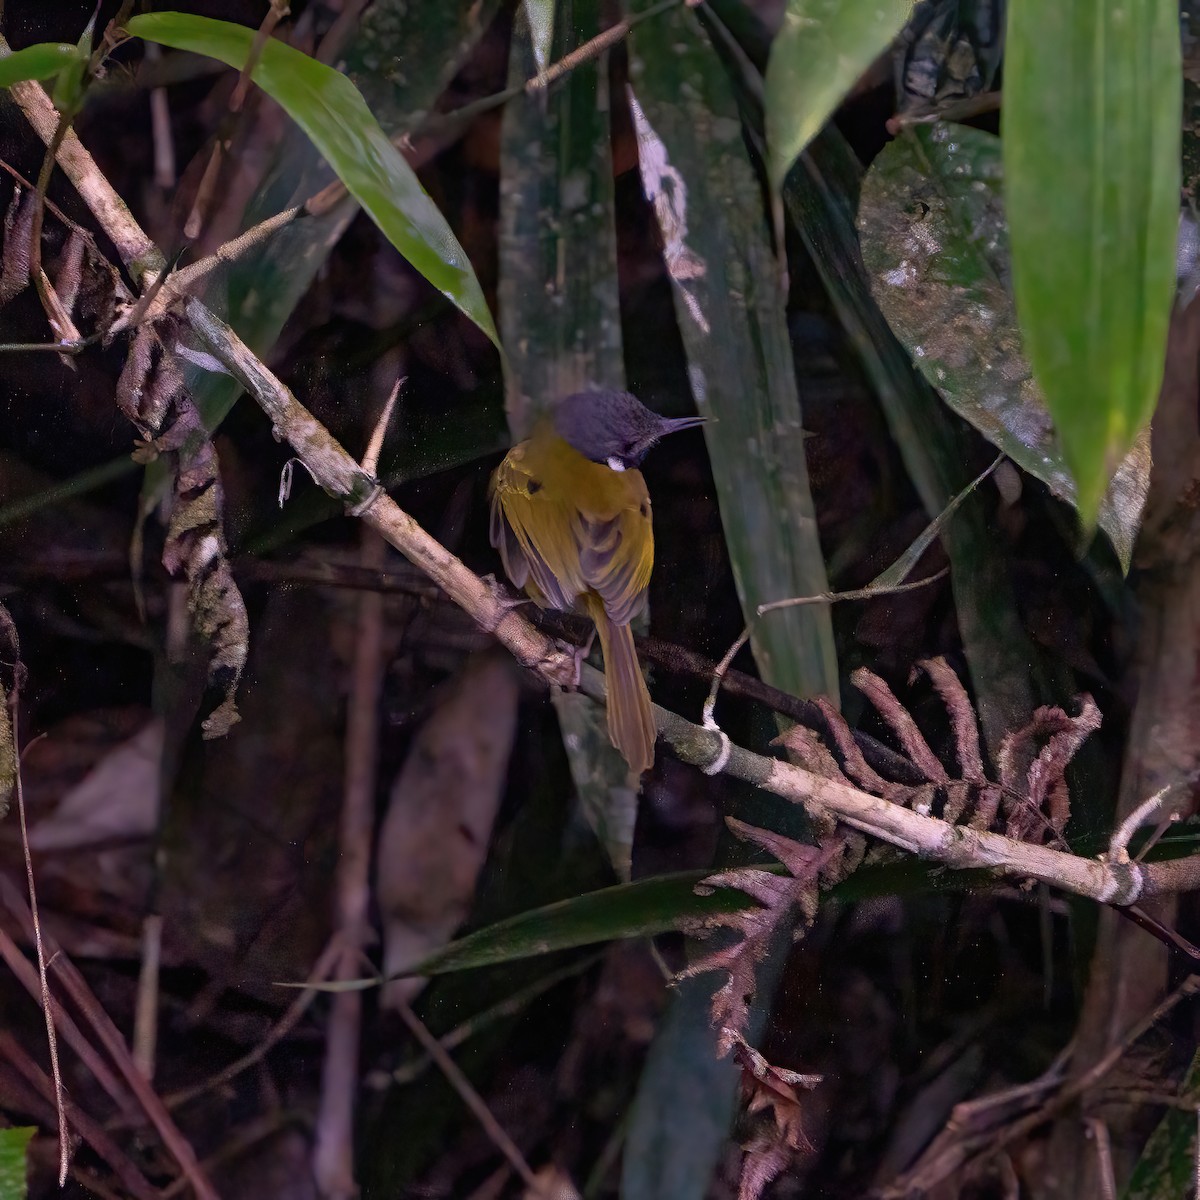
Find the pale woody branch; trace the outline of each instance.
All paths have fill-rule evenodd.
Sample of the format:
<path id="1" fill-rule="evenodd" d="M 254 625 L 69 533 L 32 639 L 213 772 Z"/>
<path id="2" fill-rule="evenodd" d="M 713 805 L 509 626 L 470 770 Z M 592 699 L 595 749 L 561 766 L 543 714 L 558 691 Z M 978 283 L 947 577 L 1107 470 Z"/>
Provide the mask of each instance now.
<path id="1" fill-rule="evenodd" d="M 1200 888 L 1200 856 L 1152 864 L 1086 858 L 924 816 L 841 783 L 729 744 L 724 737 L 656 706 L 658 730 L 680 759 L 705 769 L 723 758 L 721 770 L 793 803 L 799 803 L 918 856 L 957 869 L 989 869 L 1010 877 L 1037 880 L 1112 906 L 1129 906 L 1148 896 Z M 572 656 L 536 628 L 406 514 L 230 329 L 195 298 L 185 302 L 187 323 L 209 352 L 243 384 L 321 487 L 341 500 L 435 582 L 484 629 L 494 634 L 519 660 L 555 685 L 568 681 L 573 672 Z M 59 162 L 137 279 L 160 268 L 161 257 L 73 134 L 59 152 Z M 54 134 L 53 107 L 38 84 L 14 87 L 13 96 L 44 141 Z M 582 690 L 602 699 L 603 676 L 589 668 L 583 671 Z"/>

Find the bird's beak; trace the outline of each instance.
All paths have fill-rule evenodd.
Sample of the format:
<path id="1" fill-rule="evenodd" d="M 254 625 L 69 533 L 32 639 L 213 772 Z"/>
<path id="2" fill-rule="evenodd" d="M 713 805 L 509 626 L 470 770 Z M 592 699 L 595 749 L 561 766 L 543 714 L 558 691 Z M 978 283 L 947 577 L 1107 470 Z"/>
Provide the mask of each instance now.
<path id="1" fill-rule="evenodd" d="M 667 434 L 698 426 L 706 422 L 705 416 L 692 416 L 683 418 L 663 419 L 662 424 L 662 436 Z"/>

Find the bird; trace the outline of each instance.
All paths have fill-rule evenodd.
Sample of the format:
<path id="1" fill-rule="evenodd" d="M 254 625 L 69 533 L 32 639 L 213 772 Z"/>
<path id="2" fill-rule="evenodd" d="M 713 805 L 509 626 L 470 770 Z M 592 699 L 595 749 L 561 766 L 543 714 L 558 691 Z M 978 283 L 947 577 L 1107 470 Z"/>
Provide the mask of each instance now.
<path id="1" fill-rule="evenodd" d="M 592 389 L 565 396 L 539 419 L 530 436 L 511 448 L 493 474 L 490 485 L 490 541 L 498 550 L 507 577 L 541 607 L 585 611 L 598 630 L 606 675 L 608 737 L 637 776 L 653 765 L 656 731 L 648 689 L 638 663 L 630 623 L 644 610 L 654 557 L 651 500 L 639 466 L 650 448 L 665 435 L 701 424 L 703 417 L 663 418 L 629 392 Z"/>

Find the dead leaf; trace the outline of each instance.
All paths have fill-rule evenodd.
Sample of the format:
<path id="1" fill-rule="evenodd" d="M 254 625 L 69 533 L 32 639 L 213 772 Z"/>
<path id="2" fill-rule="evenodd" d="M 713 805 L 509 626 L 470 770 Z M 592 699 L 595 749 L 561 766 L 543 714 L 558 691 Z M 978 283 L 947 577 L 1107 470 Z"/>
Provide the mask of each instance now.
<path id="1" fill-rule="evenodd" d="M 106 754 L 80 782 L 64 794 L 54 813 L 36 823 L 29 833 L 29 845 L 36 850 L 67 850 L 114 840 L 147 837 L 156 827 L 161 798 L 161 782 L 164 724 L 160 718 L 153 718 L 133 737 L 119 744 Z"/>
<path id="2" fill-rule="evenodd" d="M 383 926 L 385 974 L 391 975 L 414 964 L 445 943 L 468 916 L 478 873 L 484 863 L 496 814 L 503 795 L 516 727 L 519 682 L 509 656 L 489 652 L 473 657 L 417 735 L 392 792 L 378 845 L 376 885 Z M 412 998 L 424 984 L 418 978 L 391 981 L 383 990 L 385 1007 Z"/>

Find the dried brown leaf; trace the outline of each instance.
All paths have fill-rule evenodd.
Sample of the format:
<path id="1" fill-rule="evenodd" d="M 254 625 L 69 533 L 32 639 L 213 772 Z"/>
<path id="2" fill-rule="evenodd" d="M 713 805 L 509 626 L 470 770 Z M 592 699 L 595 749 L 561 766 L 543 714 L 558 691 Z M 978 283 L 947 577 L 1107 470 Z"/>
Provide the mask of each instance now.
<path id="1" fill-rule="evenodd" d="M 912 789 L 882 777 L 867 763 L 844 717 L 825 697 L 819 696 L 814 699 L 826 719 L 830 734 L 843 761 L 845 773 L 860 787 L 895 803 L 907 804 Z"/>
<path id="2" fill-rule="evenodd" d="M 31 237 L 35 206 L 35 199 L 32 193 L 26 193 L 20 186 L 16 186 L 3 222 L 3 250 L 0 262 L 0 305 L 6 304 L 28 286 L 31 279 Z"/>
<path id="3" fill-rule="evenodd" d="M 791 1162 L 793 1155 L 788 1147 L 767 1139 L 757 1139 L 748 1146 L 743 1160 L 739 1185 L 738 1200 L 760 1200 L 765 1189 Z"/>
<path id="4" fill-rule="evenodd" d="M 410 967 L 446 942 L 468 915 L 491 838 L 492 827 L 505 790 L 509 760 L 516 729 L 520 685 L 510 657 L 492 652 L 473 657 L 453 684 L 442 691 L 434 711 L 417 734 L 391 792 L 376 855 L 376 893 L 383 929 L 385 975 Z M 388 1008 L 413 999 L 425 981 L 408 977 L 387 983 L 381 1002 Z"/>
<path id="5" fill-rule="evenodd" d="M 135 335 L 117 387 L 117 405 L 150 444 L 167 459 L 174 475 L 174 496 L 162 561 L 172 575 L 182 571 L 188 582 L 190 609 L 197 632 L 210 643 L 208 681 L 224 698 L 202 724 L 205 739 L 222 736 L 238 719 L 235 696 L 248 653 L 248 620 L 244 602 L 231 573 L 222 523 L 224 502 L 216 452 L 173 356 L 156 327 L 142 326 Z"/>
<path id="6" fill-rule="evenodd" d="M 1037 708 L 1028 724 L 1004 737 L 998 758 L 1000 781 L 1005 789 L 1006 834 L 1014 838 L 1029 839 L 1036 833 L 1050 832 L 1060 836 L 1069 818 L 1069 791 L 1065 777 L 1066 769 L 1085 739 L 1101 726 L 1101 714 L 1092 697 L 1084 692 L 1078 699 L 1080 711 L 1074 718 L 1055 705 Z"/>
<path id="7" fill-rule="evenodd" d="M 7 814 L 16 785 L 18 768 L 18 758 L 10 707 L 23 681 L 23 667 L 21 663 L 19 639 L 15 624 L 6 607 L 0 603 L 0 820 Z"/>
<path id="8" fill-rule="evenodd" d="M 705 878 L 696 889 L 702 892 L 719 886 L 742 890 L 763 907 L 713 915 L 684 929 L 694 937 L 705 938 L 716 928 L 727 928 L 740 935 L 739 939 L 700 957 L 682 973 L 683 978 L 719 970 L 727 975 L 726 983 L 713 995 L 712 1022 L 719 1031 L 718 1046 L 721 1055 L 726 1055 L 746 1028 L 756 984 L 755 974 L 758 964 L 765 959 L 784 923 L 799 920 L 801 929 L 806 929 L 817 914 L 818 881 L 821 870 L 843 847 L 837 838 L 820 847 L 801 843 L 727 817 L 727 824 L 734 834 L 767 850 L 789 869 L 790 877 L 755 868 L 724 871 Z"/>
<path id="9" fill-rule="evenodd" d="M 899 701 L 883 679 L 865 668 L 859 668 L 851 674 L 851 681 L 870 701 L 895 734 L 908 757 L 930 782 L 944 785 L 949 779 L 946 771 L 929 746 L 909 712 Z"/>
<path id="10" fill-rule="evenodd" d="M 54 277 L 54 289 L 65 311 L 69 314 L 74 312 L 83 277 L 85 251 L 87 247 L 86 239 L 78 229 L 72 229 L 60 255 Z"/>
<path id="11" fill-rule="evenodd" d="M 941 657 L 919 661 L 914 671 L 923 670 L 928 676 L 947 710 L 955 740 L 957 759 L 962 780 L 971 784 L 982 784 L 985 779 L 977 718 L 968 694 L 959 677 Z"/>
<path id="12" fill-rule="evenodd" d="M 788 1148 L 812 1150 L 812 1146 L 803 1131 L 803 1112 L 797 1089 L 812 1090 L 823 1081 L 822 1075 L 802 1073 L 773 1065 L 747 1042 L 739 1032 L 727 1029 L 720 1032 L 731 1047 L 734 1059 L 742 1070 L 742 1088 L 747 1110 L 751 1115 L 767 1111 L 771 1112 L 779 1138 Z"/>
<path id="13" fill-rule="evenodd" d="M 796 725 L 771 741 L 773 745 L 783 745 L 802 768 L 821 777 L 848 783 L 852 782 L 839 766 L 832 754 L 814 730 L 802 725 Z"/>

